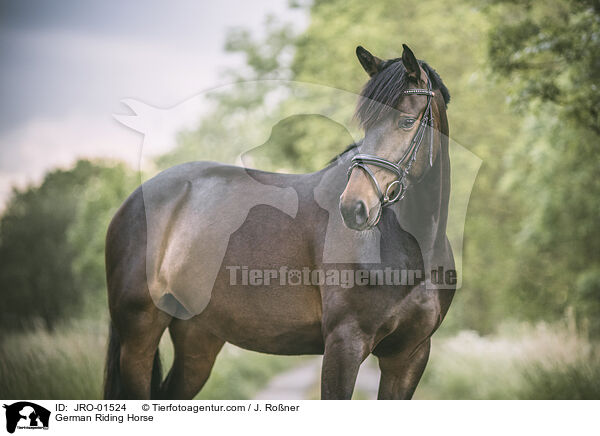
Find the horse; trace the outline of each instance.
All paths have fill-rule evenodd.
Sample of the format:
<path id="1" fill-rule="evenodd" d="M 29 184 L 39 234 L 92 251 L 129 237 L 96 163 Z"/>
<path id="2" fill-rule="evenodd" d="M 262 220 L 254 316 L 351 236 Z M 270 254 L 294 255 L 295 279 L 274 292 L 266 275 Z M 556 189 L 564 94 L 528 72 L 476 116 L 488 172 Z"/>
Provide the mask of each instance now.
<path id="1" fill-rule="evenodd" d="M 144 182 L 119 208 L 108 227 L 105 252 L 110 324 L 104 387 L 104 399 L 192 399 L 202 388 L 225 341 L 252 351 L 281 355 L 322 354 L 321 399 L 351 399 L 360 365 L 371 353 L 377 358 L 381 372 L 378 399 L 411 399 L 429 358 L 431 338 L 446 315 L 456 288 L 452 279 L 453 255 L 446 233 L 450 187 L 447 107 L 450 95 L 439 74 L 404 45 L 401 58 L 382 60 L 360 46 L 355 50 L 360 63 L 370 77 L 361 92 L 355 116 L 364 130 L 364 138 L 348 147 L 325 168 L 310 174 L 279 174 L 210 162 L 191 162 L 173 167 Z M 174 347 L 174 362 L 163 381 L 158 346 L 167 328 Z M 252 183 L 267 189 L 259 196 L 266 201 L 243 203 L 253 192 Z M 414 271 L 413 280 L 387 280 L 397 272 Z M 286 208 L 268 199 L 284 193 Z M 446 269 L 446 282 L 433 277 L 438 268 Z M 232 224 L 230 233 L 219 230 L 221 221 Z M 218 265 L 213 276 L 206 271 L 209 264 Z M 340 277 L 352 277 L 351 284 L 340 281 Z M 222 256 L 216 256 L 218 246 L 224 246 Z"/>

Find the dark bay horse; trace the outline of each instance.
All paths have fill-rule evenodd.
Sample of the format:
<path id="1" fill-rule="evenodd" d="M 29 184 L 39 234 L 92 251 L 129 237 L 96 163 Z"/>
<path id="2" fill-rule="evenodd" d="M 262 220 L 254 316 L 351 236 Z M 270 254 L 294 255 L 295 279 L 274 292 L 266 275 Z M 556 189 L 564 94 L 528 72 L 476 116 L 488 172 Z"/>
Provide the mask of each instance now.
<path id="1" fill-rule="evenodd" d="M 401 59 L 381 60 L 359 46 L 356 55 L 371 78 L 361 93 L 356 115 L 365 131 L 364 139 L 351 146 L 322 171 L 300 175 L 278 174 L 207 162 L 193 162 L 170 168 L 142 185 L 123 204 L 111 222 L 106 238 L 106 265 L 111 324 L 105 379 L 105 399 L 193 398 L 205 384 L 216 357 L 225 342 L 259 352 L 284 355 L 323 354 L 321 393 L 322 399 L 351 399 L 360 364 L 372 353 L 378 358 L 381 371 L 379 399 L 411 399 L 429 358 L 430 339 L 448 310 L 455 288 L 451 273 L 445 283 L 428 271 L 453 271 L 454 263 L 446 232 L 450 183 L 446 107 L 450 95 L 438 74 L 405 46 Z M 173 365 L 164 381 L 160 373 L 159 340 L 168 328 L 175 350 Z M 414 272 L 411 280 L 396 272 Z"/>

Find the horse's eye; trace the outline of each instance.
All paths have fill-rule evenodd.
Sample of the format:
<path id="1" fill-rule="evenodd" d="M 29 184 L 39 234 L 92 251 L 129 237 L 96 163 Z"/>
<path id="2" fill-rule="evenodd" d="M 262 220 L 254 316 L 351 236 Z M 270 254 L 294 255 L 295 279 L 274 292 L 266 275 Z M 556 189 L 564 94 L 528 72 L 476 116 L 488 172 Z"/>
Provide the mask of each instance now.
<path id="1" fill-rule="evenodd" d="M 406 129 L 411 129 L 414 124 L 416 120 L 413 118 L 401 118 L 398 123 L 399 128 Z"/>

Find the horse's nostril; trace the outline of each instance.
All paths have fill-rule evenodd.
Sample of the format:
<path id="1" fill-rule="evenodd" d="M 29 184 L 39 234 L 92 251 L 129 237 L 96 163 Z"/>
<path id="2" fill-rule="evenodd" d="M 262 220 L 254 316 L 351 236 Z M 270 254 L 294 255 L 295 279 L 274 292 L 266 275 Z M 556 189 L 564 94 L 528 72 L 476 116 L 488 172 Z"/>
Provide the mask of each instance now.
<path id="1" fill-rule="evenodd" d="M 355 207 L 355 221 L 358 226 L 362 226 L 366 223 L 368 218 L 367 209 L 363 201 L 358 201 Z"/>

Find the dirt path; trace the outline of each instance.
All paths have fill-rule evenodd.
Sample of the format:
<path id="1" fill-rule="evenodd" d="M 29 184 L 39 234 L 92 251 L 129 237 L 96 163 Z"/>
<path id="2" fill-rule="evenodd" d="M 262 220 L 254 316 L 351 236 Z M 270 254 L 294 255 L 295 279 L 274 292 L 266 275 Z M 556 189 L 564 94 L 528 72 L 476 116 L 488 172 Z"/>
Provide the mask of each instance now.
<path id="1" fill-rule="evenodd" d="M 263 400 L 285 400 L 318 399 L 319 395 L 320 373 L 322 357 L 315 357 L 315 358 L 274 377 L 263 390 L 256 395 L 254 399 Z M 379 379 L 379 371 L 374 360 L 368 359 L 361 367 L 356 383 L 354 399 L 375 399 L 377 396 L 377 390 Z"/>

